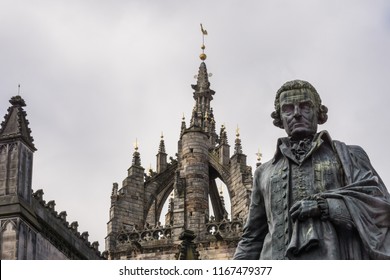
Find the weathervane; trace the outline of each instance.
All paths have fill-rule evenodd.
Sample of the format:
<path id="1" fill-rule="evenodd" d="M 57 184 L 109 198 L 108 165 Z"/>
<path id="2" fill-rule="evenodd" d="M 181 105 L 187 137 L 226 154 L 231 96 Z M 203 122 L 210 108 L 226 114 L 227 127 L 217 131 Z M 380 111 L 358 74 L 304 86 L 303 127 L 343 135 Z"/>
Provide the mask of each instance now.
<path id="1" fill-rule="evenodd" d="M 207 30 L 204 29 L 202 24 L 200 24 L 201 28 L 202 36 L 202 44 L 201 48 L 202 50 L 202 54 L 200 54 L 200 58 L 202 61 L 206 60 L 207 57 L 205 53 L 204 52 L 205 49 L 204 40 L 205 35 L 208 35 Z"/>
<path id="2" fill-rule="evenodd" d="M 202 47 L 201 45 L 202 52 L 199 56 L 202 61 L 205 61 L 207 57 L 207 56 L 204 52 L 205 48 L 206 48 L 204 43 L 205 39 L 205 35 L 209 35 L 208 34 L 207 30 L 204 29 L 202 24 L 200 24 L 202 35 Z M 208 77 L 212 77 L 213 74 L 212 73 L 208 73 Z M 198 77 L 198 75 L 194 75 L 194 78 L 197 79 Z"/>

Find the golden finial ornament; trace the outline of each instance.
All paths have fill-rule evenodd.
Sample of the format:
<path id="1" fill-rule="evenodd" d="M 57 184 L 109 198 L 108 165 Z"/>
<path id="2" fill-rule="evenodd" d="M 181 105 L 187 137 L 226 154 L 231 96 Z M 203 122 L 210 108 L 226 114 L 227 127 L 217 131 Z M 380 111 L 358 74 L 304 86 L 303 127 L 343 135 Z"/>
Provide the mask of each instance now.
<path id="1" fill-rule="evenodd" d="M 136 140 L 134 144 L 134 148 L 137 152 L 139 147 L 138 145 L 138 141 L 136 137 Z"/>
<path id="2" fill-rule="evenodd" d="M 240 132 L 239 126 L 237 124 L 236 132 L 236 136 L 238 139 L 240 135 L 239 131 Z"/>
<path id="3" fill-rule="evenodd" d="M 256 154 L 258 163 L 259 162 L 260 162 L 262 158 L 262 153 L 260 152 L 260 148 L 258 148 L 258 152 Z"/>
<path id="4" fill-rule="evenodd" d="M 201 48 L 202 50 L 202 54 L 199 55 L 201 56 L 199 56 L 202 61 L 206 60 L 207 56 L 204 52 L 205 48 L 206 48 L 204 42 L 204 36 L 207 35 L 208 35 L 207 30 L 204 29 L 202 24 L 200 24 L 201 28 L 202 36 L 202 44 Z"/>

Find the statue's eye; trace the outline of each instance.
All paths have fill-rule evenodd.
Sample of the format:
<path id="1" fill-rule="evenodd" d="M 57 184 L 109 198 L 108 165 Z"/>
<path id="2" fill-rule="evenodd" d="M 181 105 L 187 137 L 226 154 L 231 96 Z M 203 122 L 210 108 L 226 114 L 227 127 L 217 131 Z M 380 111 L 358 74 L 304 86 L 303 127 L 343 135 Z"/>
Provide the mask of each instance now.
<path id="1" fill-rule="evenodd" d="M 292 104 L 283 104 L 281 109 L 282 111 L 282 113 L 287 114 L 292 114 L 294 111 L 294 105 Z"/>
<path id="2" fill-rule="evenodd" d="M 308 101 L 307 102 L 303 102 L 299 104 L 300 109 L 303 111 L 310 111 L 313 107 L 313 106 L 312 102 Z"/>

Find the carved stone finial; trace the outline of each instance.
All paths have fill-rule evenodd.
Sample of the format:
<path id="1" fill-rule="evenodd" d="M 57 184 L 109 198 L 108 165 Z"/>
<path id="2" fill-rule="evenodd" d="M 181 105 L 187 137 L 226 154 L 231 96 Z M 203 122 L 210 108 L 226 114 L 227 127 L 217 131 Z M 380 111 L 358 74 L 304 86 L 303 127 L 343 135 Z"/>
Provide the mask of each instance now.
<path id="1" fill-rule="evenodd" d="M 37 199 L 39 202 L 43 202 L 43 197 L 44 193 L 42 189 L 38 189 L 37 191 L 33 193 L 33 197 Z"/>
<path id="2" fill-rule="evenodd" d="M 136 141 L 134 145 L 135 152 L 134 150 L 132 164 L 135 166 L 141 166 L 140 152 L 139 154 L 138 150 L 139 148 L 138 144 L 138 140 L 136 138 Z"/>
<path id="3" fill-rule="evenodd" d="M 161 133 L 159 148 L 158 153 L 164 153 L 164 154 L 166 153 L 165 149 L 165 145 L 163 133 Z"/>
<path id="4" fill-rule="evenodd" d="M 202 62 L 199 68 L 198 74 L 197 77 L 197 84 L 192 86 L 193 89 L 198 92 L 203 92 L 210 91 L 213 95 L 214 93 L 214 92 L 210 90 L 209 74 L 208 75 L 206 64 L 203 62 Z"/>
<path id="5" fill-rule="evenodd" d="M 25 107 L 26 105 L 26 104 L 23 98 L 19 95 L 12 97 L 9 102 L 14 106 Z"/>
<path id="6" fill-rule="evenodd" d="M 31 130 L 29 127 L 29 122 L 27 119 L 27 112 L 22 108 L 26 106 L 25 101 L 18 95 L 11 98 L 9 102 L 13 105 L 8 108 L 8 112 L 5 116 L 4 120 L 0 126 L 0 141 L 18 140 L 22 140 L 26 144 L 33 150 L 31 151 L 36 151 L 34 144 L 34 140 L 31 134 Z"/>
<path id="7" fill-rule="evenodd" d="M 262 153 L 260 152 L 260 148 L 258 148 L 258 152 L 256 153 L 257 159 L 257 161 L 256 166 L 260 166 L 261 165 Z"/>
<path id="8" fill-rule="evenodd" d="M 112 191 L 111 196 L 113 196 L 117 195 L 118 191 L 118 183 L 113 183 Z"/>
<path id="9" fill-rule="evenodd" d="M 225 125 L 222 125 L 220 131 L 219 142 L 221 145 L 226 144 L 228 144 L 227 134 Z"/>
<path id="10" fill-rule="evenodd" d="M 242 149 L 240 136 L 239 129 L 238 125 L 236 131 L 235 149 L 235 154 L 242 154 Z"/>
<path id="11" fill-rule="evenodd" d="M 85 240 L 86 241 L 88 241 L 89 234 L 88 231 L 86 231 L 81 234 L 81 238 Z"/>
<path id="12" fill-rule="evenodd" d="M 54 200 L 49 201 L 46 205 L 48 209 L 49 208 L 51 211 L 55 211 L 55 206 L 56 204 Z"/>
<path id="13" fill-rule="evenodd" d="M 76 233 L 78 229 L 78 225 L 79 226 L 77 221 L 75 221 L 70 224 L 70 229 L 75 233 Z"/>
<path id="14" fill-rule="evenodd" d="M 198 260 L 199 258 L 199 252 L 197 252 L 196 247 L 196 246 L 193 241 L 196 237 L 196 236 L 193 231 L 189 230 L 185 230 L 180 234 L 179 239 L 183 241 L 182 242 L 180 248 L 180 250 L 176 257 L 177 257 L 178 260 Z"/>
<path id="15" fill-rule="evenodd" d="M 58 216 L 63 222 L 66 222 L 67 212 L 65 211 L 61 211 Z"/>
<path id="16" fill-rule="evenodd" d="M 91 244 L 93 249 L 97 251 L 98 251 L 99 246 L 99 242 L 97 241 L 95 241 Z"/>

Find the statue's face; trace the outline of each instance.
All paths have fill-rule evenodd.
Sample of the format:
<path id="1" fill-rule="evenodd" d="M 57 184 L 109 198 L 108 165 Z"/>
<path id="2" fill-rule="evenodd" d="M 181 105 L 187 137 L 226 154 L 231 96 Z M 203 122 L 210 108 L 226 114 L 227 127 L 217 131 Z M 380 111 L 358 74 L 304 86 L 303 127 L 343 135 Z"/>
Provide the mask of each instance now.
<path id="1" fill-rule="evenodd" d="M 284 128 L 287 134 L 291 137 L 295 139 L 302 139 L 313 135 L 317 132 L 318 118 L 317 113 L 316 102 L 313 95 L 310 90 L 306 89 L 298 89 L 286 91 L 281 93 L 279 101 L 280 101 L 280 113 Z"/>

